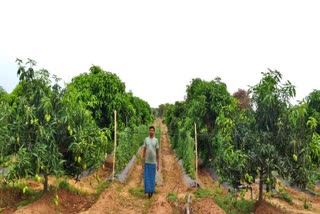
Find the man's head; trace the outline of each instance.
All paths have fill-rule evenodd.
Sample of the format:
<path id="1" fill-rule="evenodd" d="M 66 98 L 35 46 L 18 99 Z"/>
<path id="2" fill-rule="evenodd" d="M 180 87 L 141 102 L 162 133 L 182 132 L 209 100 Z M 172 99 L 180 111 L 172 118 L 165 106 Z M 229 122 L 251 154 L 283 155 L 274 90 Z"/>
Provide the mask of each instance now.
<path id="1" fill-rule="evenodd" d="M 154 126 L 150 126 L 149 129 L 149 134 L 152 138 L 154 136 L 155 128 Z"/>

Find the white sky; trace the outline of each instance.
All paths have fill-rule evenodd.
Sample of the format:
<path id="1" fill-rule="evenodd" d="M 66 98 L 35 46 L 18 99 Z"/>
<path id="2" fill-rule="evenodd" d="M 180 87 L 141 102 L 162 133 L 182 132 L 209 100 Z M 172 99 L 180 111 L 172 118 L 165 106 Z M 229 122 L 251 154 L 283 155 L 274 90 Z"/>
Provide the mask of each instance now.
<path id="1" fill-rule="evenodd" d="M 133 94 L 145 100 L 154 108 L 163 103 L 173 103 L 184 99 L 186 88 L 192 79 L 198 77 L 209 81 L 218 76 L 227 84 L 229 92 L 233 93 L 239 88 L 247 89 L 249 85 L 257 84 L 267 68 L 279 70 L 283 75 L 284 80 L 290 80 L 297 88 L 297 99 L 302 99 L 314 89 L 320 89 L 320 80 L 316 78 L 320 70 L 320 2 L 315 0 L 269 0 L 265 1 L 253 0 L 187 1 L 165 0 L 157 1 L 147 0 L 81 1 L 12 0 L 0 2 L 0 84 L 10 93 L 18 82 L 16 74 L 17 68 L 15 58 L 25 59 L 30 58 L 38 62 L 38 68 L 47 68 L 51 74 L 56 74 L 66 82 L 70 82 L 71 78 L 81 73 L 88 72 L 92 64 L 101 66 L 104 70 L 116 73 L 126 85 L 127 91 L 131 90 Z"/>

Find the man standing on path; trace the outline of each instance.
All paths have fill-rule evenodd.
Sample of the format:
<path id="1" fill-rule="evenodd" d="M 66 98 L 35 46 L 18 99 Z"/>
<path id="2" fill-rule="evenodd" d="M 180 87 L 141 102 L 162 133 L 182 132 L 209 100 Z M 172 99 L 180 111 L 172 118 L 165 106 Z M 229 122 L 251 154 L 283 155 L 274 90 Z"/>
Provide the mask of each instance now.
<path id="1" fill-rule="evenodd" d="M 156 169 L 158 172 L 159 168 L 159 147 L 158 140 L 154 135 L 155 131 L 155 127 L 150 125 L 149 130 L 149 136 L 145 138 L 144 142 L 143 155 L 144 180 L 144 192 L 148 194 L 148 196 L 149 200 L 152 196 L 155 190 L 155 183 Z"/>

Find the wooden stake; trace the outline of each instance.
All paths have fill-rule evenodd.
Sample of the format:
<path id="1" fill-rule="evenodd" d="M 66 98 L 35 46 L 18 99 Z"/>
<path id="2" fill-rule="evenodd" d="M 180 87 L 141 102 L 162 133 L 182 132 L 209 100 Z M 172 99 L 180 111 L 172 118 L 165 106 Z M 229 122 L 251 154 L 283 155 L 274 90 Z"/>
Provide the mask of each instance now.
<path id="1" fill-rule="evenodd" d="M 195 129 L 195 160 L 196 158 L 195 163 L 196 167 L 195 168 L 196 172 L 195 173 L 196 181 L 198 181 L 198 161 L 197 146 L 197 134 L 196 123 L 194 123 Z"/>
<path id="2" fill-rule="evenodd" d="M 113 163 L 113 170 L 112 177 L 112 181 L 114 180 L 115 172 L 115 168 L 116 152 L 116 144 L 117 146 L 116 137 L 117 126 L 116 119 L 116 110 L 114 110 L 114 149 L 113 154 L 114 152 Z"/>

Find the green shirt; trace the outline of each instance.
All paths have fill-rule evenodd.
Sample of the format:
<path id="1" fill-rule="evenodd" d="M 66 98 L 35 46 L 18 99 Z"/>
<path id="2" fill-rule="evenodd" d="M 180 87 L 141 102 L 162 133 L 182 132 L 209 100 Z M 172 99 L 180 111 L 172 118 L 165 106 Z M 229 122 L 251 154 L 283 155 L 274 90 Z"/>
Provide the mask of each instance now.
<path id="1" fill-rule="evenodd" d="M 144 145 L 146 149 L 145 163 L 156 164 L 156 149 L 159 149 L 159 146 L 157 138 L 153 137 L 154 138 L 146 137 L 144 143 Z"/>

